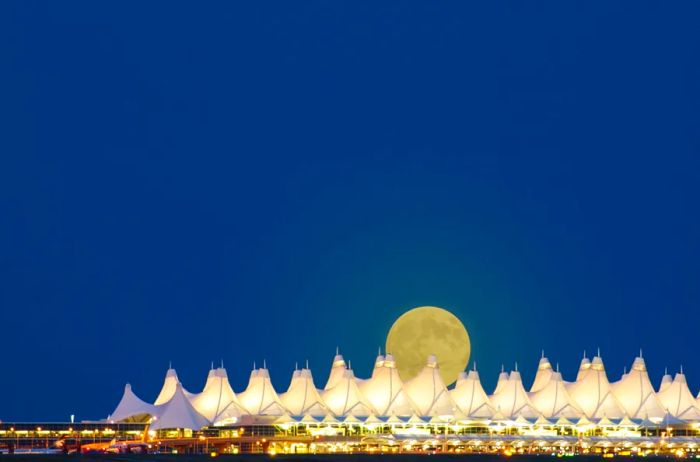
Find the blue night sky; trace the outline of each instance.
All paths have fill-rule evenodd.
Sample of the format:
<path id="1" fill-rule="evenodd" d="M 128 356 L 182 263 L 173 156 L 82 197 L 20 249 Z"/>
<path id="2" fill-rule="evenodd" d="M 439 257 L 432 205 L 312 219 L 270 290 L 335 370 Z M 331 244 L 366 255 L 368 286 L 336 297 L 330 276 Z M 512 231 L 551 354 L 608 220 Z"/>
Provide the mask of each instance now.
<path id="1" fill-rule="evenodd" d="M 700 252 L 700 36 L 698 3 L 630 2 L 189 2 L 6 2 L 0 4 L 0 336 L 4 358 L 0 381 L 0 419 L 24 421 L 104 418 L 115 407 L 128 380 L 143 399 L 154 400 L 170 360 L 191 392 L 202 388 L 210 362 L 223 358 L 236 391 L 243 390 L 253 363 L 266 359 L 278 392 L 286 389 L 295 361 L 309 360 L 319 386 L 323 384 L 337 345 L 360 376 L 366 376 L 393 320 L 408 308 L 431 303 L 452 310 L 466 324 L 485 387 L 491 391 L 502 362 L 510 369 L 517 360 L 528 387 L 542 348 L 571 380 L 583 352 L 600 346 L 611 379 L 617 379 L 642 347 L 655 385 L 667 365 L 673 372 L 683 363 L 694 394 L 700 389 L 700 361 L 698 357 Z"/>

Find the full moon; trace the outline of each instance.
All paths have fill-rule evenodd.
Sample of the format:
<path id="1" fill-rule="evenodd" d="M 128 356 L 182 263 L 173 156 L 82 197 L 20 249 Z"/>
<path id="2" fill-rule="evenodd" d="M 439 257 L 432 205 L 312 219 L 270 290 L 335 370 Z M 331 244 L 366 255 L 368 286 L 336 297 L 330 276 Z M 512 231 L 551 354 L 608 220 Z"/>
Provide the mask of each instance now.
<path id="1" fill-rule="evenodd" d="M 466 328 L 457 317 L 445 309 L 429 306 L 424 306 L 412 309 L 406 312 L 395 321 L 388 334 L 386 342 L 386 352 L 394 356 L 399 374 L 402 380 L 406 381 L 416 376 L 425 365 L 428 356 L 434 353 L 437 357 L 441 376 L 447 386 L 455 382 L 460 372 L 464 370 L 470 357 L 470 340 Z"/>

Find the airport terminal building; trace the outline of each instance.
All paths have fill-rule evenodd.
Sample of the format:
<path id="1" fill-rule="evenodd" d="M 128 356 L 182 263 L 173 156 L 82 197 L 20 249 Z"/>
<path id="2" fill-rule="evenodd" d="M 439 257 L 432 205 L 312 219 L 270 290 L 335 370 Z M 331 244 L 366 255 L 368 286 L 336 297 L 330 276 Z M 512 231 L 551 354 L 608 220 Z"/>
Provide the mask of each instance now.
<path id="1" fill-rule="evenodd" d="M 116 408 L 104 421 L 78 424 L 0 424 L 0 444 L 17 449 L 29 445 L 41 447 L 60 437 L 69 446 L 117 452 L 134 449 L 164 452 L 216 452 L 313 453 L 384 452 L 399 453 L 436 452 L 529 453 L 646 455 L 651 454 L 700 455 L 700 399 L 692 393 L 681 370 L 673 377 L 665 374 L 658 388 L 653 387 L 641 354 L 619 381 L 609 382 L 601 356 L 582 359 L 576 379 L 567 382 L 543 355 L 531 386 L 527 390 L 518 370 L 500 373 L 495 391 L 487 395 L 476 369 L 462 373 L 453 388 L 448 389 L 440 375 L 436 358 L 432 355 L 416 378 L 402 382 L 392 355 L 378 355 L 370 378 L 357 379 L 341 355 L 336 354 L 324 388 L 318 389 L 308 366 L 294 371 L 286 391 L 278 394 L 265 367 L 253 369 L 246 389 L 237 394 L 231 387 L 225 368 L 211 368 L 203 390 L 195 394 L 184 389 L 174 369 L 168 369 L 162 389 L 153 404 L 139 398 L 128 383 Z"/>

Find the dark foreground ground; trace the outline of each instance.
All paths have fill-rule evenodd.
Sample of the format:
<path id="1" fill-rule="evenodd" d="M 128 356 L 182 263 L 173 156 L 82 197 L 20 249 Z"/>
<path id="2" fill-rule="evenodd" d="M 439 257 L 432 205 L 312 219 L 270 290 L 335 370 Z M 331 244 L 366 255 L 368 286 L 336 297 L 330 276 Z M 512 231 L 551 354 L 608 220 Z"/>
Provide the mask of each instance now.
<path id="1" fill-rule="evenodd" d="M 110 461 L 121 462 L 151 462 L 211 462 L 223 459 L 229 462 L 269 462 L 273 461 L 296 462 L 371 462 L 377 460 L 384 462 L 426 462 L 430 460 L 437 462 L 464 462 L 466 458 L 473 462 L 505 461 L 509 460 L 520 462 L 543 462 L 547 460 L 558 459 L 550 455 L 515 455 L 508 457 L 499 455 L 483 454 L 440 454 L 430 455 L 400 454 L 339 454 L 331 455 L 327 454 L 309 455 L 277 455 L 273 456 L 258 454 L 221 455 L 215 458 L 205 455 L 126 454 L 68 455 L 50 455 L 18 454 L 16 455 L 0 455 L 0 461 L 62 462 L 71 459 L 82 462 L 106 462 Z M 594 455 L 583 455 L 563 458 L 579 462 L 601 462 L 604 458 Z M 644 457 L 648 461 L 668 461 L 671 457 Z M 618 456 L 617 459 L 627 459 Z"/>

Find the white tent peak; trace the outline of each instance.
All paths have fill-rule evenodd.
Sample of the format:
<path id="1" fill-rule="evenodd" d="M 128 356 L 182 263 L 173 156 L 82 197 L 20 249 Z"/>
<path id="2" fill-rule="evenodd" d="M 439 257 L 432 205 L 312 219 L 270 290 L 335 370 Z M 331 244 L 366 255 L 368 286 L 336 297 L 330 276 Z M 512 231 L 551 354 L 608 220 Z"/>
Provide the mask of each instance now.
<path id="1" fill-rule="evenodd" d="M 419 416 L 436 416 L 453 415 L 456 407 L 449 394 L 440 374 L 436 355 L 430 355 L 427 359 L 426 365 L 415 377 L 404 384 L 404 388 L 406 391 Z"/>
<path id="2" fill-rule="evenodd" d="M 588 419 L 599 419 L 605 416 L 612 418 L 622 418 L 624 413 L 620 405 L 613 394 L 611 386 L 607 378 L 603 362 L 600 356 L 596 356 L 587 368 L 583 360 L 576 382 L 569 384 L 567 390 L 577 405 Z"/>
<path id="3" fill-rule="evenodd" d="M 520 416 L 535 419 L 539 414 L 533 406 L 523 386 L 520 371 L 514 370 L 508 376 L 507 380 L 502 380 L 499 376 L 499 383 L 497 389 L 491 397 L 491 403 L 498 408 L 505 417 L 510 419 L 514 419 Z"/>
<path id="4" fill-rule="evenodd" d="M 301 415 L 324 416 L 327 414 L 327 410 L 319 393 L 315 386 L 311 370 L 307 368 L 303 368 L 300 370 L 295 370 L 293 374 L 287 391 L 280 396 L 281 401 L 285 408 L 293 415 L 301 416 Z"/>
<path id="5" fill-rule="evenodd" d="M 396 367 L 395 360 L 393 355 L 389 353 L 387 353 L 384 358 L 384 360 L 383 367 L 395 369 Z"/>
<path id="6" fill-rule="evenodd" d="M 166 429 L 187 429 L 198 430 L 210 424 L 208 419 L 200 414 L 189 401 L 181 384 L 177 383 L 172 398 L 164 404 L 156 407 L 155 413 L 156 415 L 150 426 L 151 430 Z"/>
<path id="7" fill-rule="evenodd" d="M 328 390 L 332 388 L 342 379 L 343 375 L 347 368 L 346 363 L 342 355 L 340 355 L 336 347 L 336 355 L 334 356 L 331 368 L 324 390 Z"/>
<path id="8" fill-rule="evenodd" d="M 554 371 L 546 384 L 536 392 L 529 395 L 533 405 L 545 418 L 581 418 L 582 412 L 575 403 L 567 391 L 560 373 Z"/>
<path id="9" fill-rule="evenodd" d="M 376 361 L 374 369 L 371 378 L 365 381 L 360 384 L 360 390 L 364 396 L 378 415 L 389 415 L 393 413 L 400 416 L 408 416 L 412 414 L 414 409 L 413 405 L 404 389 L 402 380 L 400 379 L 393 356 L 387 353 L 382 362 Z"/>
<path id="10" fill-rule="evenodd" d="M 208 420 L 210 424 L 218 425 L 234 423 L 238 421 L 243 414 L 248 413 L 238 399 L 229 382 L 227 373 L 225 369 L 223 367 L 210 370 L 210 371 L 202 393 L 191 396 L 190 400 L 195 409 Z"/>
<path id="11" fill-rule="evenodd" d="M 657 397 L 654 389 L 649 378 L 644 359 L 640 355 L 634 359 L 631 370 L 619 381 L 613 384 L 612 389 L 615 397 L 622 407 L 626 414 L 632 418 L 642 419 L 645 415 L 652 419 L 663 417 L 665 412 Z"/>
<path id="12" fill-rule="evenodd" d="M 142 415 L 153 415 L 155 410 L 155 406 L 140 399 L 132 390 L 131 384 L 127 383 L 124 388 L 124 392 L 120 401 L 115 409 L 111 414 L 108 420 L 115 422 Z"/>
<path id="13" fill-rule="evenodd" d="M 172 367 L 167 370 L 163 385 L 159 394 L 154 403 L 155 405 L 159 405 L 164 404 L 170 400 L 173 396 L 178 385 L 180 384 L 176 371 Z M 190 393 L 183 389 L 186 396 L 190 396 Z"/>
<path id="14" fill-rule="evenodd" d="M 580 380 L 586 372 L 590 369 L 591 365 L 591 364 L 590 360 L 586 357 L 585 351 L 584 350 L 584 354 L 580 364 L 580 366 L 577 374 L 576 381 Z"/>
<path id="15" fill-rule="evenodd" d="M 494 394 L 498 393 L 509 379 L 509 375 L 504 369 L 503 364 L 501 370 L 499 374 L 496 387 L 494 391 Z"/>
<path id="16" fill-rule="evenodd" d="M 551 378 L 553 372 L 551 364 L 546 356 L 542 356 L 539 361 L 539 362 L 535 378 L 529 392 L 533 393 L 538 391 L 545 387 Z"/>
<path id="17" fill-rule="evenodd" d="M 251 370 L 249 382 L 246 390 L 238 395 L 239 401 L 248 412 L 253 415 L 269 415 L 280 416 L 286 411 L 270 380 L 269 371 L 265 368 Z"/>
<path id="18" fill-rule="evenodd" d="M 642 372 L 646 372 L 647 370 L 644 359 L 643 359 L 641 355 L 641 350 L 640 352 L 640 356 L 635 358 L 632 365 L 631 370 L 634 370 Z"/>
<path id="19" fill-rule="evenodd" d="M 488 419 L 494 416 L 495 411 L 480 381 L 479 374 L 475 369 L 467 373 L 465 372 L 461 373 L 458 379 L 454 389 L 450 392 L 452 399 L 460 412 L 470 418 L 481 419 Z"/>
<path id="20" fill-rule="evenodd" d="M 658 399 L 666 412 L 676 418 L 692 421 L 700 421 L 700 409 L 693 395 L 688 387 L 685 375 L 681 371 L 675 375 L 672 382 L 661 388 L 657 395 Z"/>
<path id="21" fill-rule="evenodd" d="M 374 412 L 371 406 L 362 394 L 355 379 L 352 369 L 349 368 L 344 370 L 341 378 L 336 382 L 334 386 L 322 392 L 322 398 L 325 404 L 331 412 L 337 416 L 368 416 Z"/>

